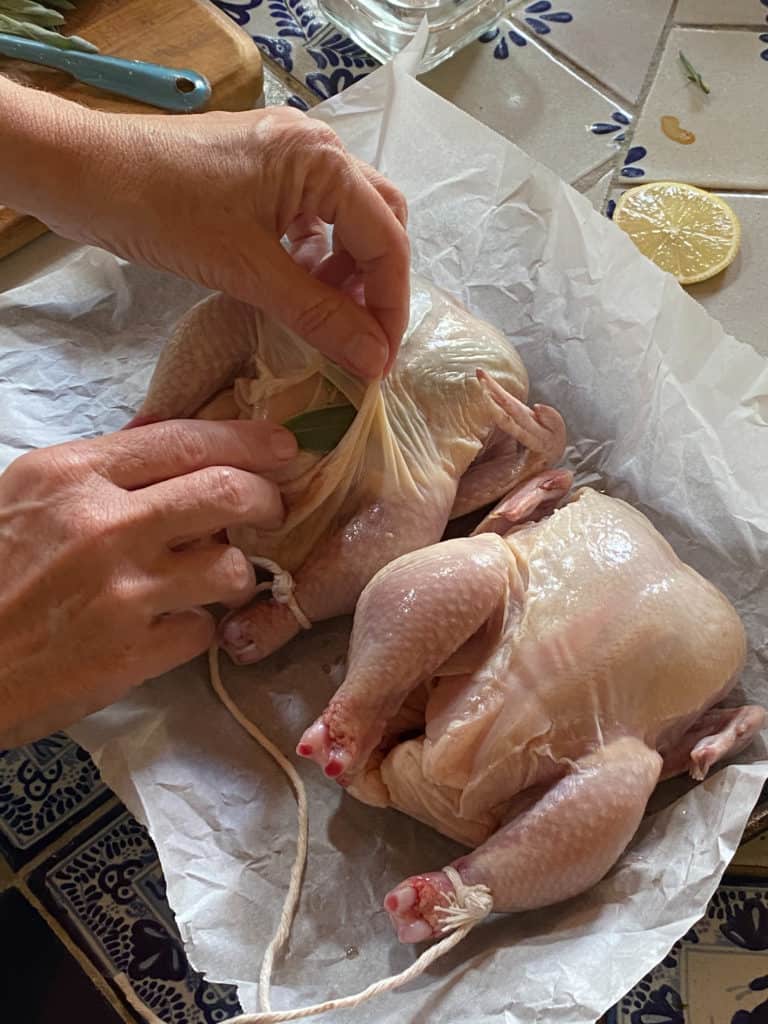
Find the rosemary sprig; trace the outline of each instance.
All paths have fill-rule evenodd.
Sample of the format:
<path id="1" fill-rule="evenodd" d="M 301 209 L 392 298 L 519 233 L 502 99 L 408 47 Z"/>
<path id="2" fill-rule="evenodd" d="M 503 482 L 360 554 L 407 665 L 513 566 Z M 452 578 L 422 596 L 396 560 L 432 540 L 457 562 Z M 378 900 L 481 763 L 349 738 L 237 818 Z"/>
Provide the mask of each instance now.
<path id="1" fill-rule="evenodd" d="M 699 72 L 691 64 L 682 51 L 679 51 L 679 57 L 685 72 L 687 79 L 701 89 L 707 96 L 710 92 L 709 87 L 705 84 Z"/>

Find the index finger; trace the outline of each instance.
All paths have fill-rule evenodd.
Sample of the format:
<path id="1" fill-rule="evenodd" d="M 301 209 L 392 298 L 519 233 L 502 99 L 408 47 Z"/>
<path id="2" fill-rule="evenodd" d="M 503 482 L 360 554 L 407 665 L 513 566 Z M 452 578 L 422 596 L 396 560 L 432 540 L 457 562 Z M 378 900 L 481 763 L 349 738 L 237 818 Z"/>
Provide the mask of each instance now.
<path id="1" fill-rule="evenodd" d="M 390 356 L 386 369 L 391 368 L 409 320 L 410 246 L 405 228 L 378 190 L 366 177 L 360 167 L 347 162 L 349 158 L 344 156 L 345 164 L 341 174 L 333 179 L 334 185 L 323 197 L 322 208 L 316 212 L 327 223 L 333 224 L 335 238 L 354 261 L 363 281 L 366 308 L 381 325 L 389 340 Z"/>
<path id="2" fill-rule="evenodd" d="M 287 429 L 265 421 L 224 421 L 170 420 L 138 427 L 85 442 L 92 469 L 118 486 L 133 490 L 210 467 L 226 466 L 257 473 L 278 467 L 297 454 L 297 440 Z"/>

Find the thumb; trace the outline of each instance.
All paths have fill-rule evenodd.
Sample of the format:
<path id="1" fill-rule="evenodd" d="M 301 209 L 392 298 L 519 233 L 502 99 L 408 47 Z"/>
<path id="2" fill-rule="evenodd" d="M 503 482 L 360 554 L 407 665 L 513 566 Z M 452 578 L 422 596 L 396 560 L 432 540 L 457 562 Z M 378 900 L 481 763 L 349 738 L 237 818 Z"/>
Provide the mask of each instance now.
<path id="1" fill-rule="evenodd" d="M 260 265 L 258 294 L 242 295 L 245 300 L 259 307 L 336 363 L 366 379 L 375 379 L 381 376 L 390 358 L 390 343 L 381 325 L 365 308 L 339 289 L 315 277 L 296 263 L 281 245 L 275 241 Z"/>

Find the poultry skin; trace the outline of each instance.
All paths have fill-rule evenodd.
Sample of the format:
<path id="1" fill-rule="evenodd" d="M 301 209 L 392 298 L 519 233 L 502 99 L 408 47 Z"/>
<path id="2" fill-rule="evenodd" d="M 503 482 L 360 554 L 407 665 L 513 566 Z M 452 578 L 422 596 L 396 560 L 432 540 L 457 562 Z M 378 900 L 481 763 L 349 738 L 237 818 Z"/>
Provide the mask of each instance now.
<path id="1" fill-rule="evenodd" d="M 473 849 L 452 863 L 465 885 L 487 885 L 496 911 L 523 911 L 552 904 L 588 890 L 610 870 L 636 832 L 651 794 L 661 779 L 687 772 L 698 781 L 718 759 L 743 749 L 765 722 L 765 710 L 756 706 L 716 708 L 735 683 L 745 660 L 745 633 L 736 611 L 718 590 L 681 561 L 647 519 L 627 503 L 584 487 L 552 511 L 550 497 L 570 490 L 571 473 L 550 469 L 520 486 L 468 536 L 405 554 L 381 570 L 362 592 L 355 616 L 346 678 L 319 719 L 306 732 L 296 748 L 365 803 L 399 809 Z M 441 911 L 455 892 L 443 870 L 412 876 L 386 895 L 385 904 L 401 942 L 420 942 L 443 934 Z"/>
<path id="2" fill-rule="evenodd" d="M 273 531 L 245 527 L 229 531 L 229 539 L 248 555 L 268 559 L 293 574 L 297 604 L 310 623 L 353 612 L 362 589 L 380 568 L 400 555 L 439 540 L 449 520 L 492 504 L 512 487 L 561 460 L 566 432 L 559 413 L 546 406 L 527 407 L 528 377 L 519 356 L 502 334 L 434 287 L 415 277 L 412 282 L 410 323 L 393 369 L 386 380 L 365 386 L 258 311 L 220 294 L 206 299 L 187 314 L 160 355 L 146 398 L 132 425 L 170 418 L 268 418 L 281 423 L 301 413 L 347 402 L 357 409 L 354 421 L 334 449 L 326 454 L 305 450 L 290 468 L 271 475 L 281 490 L 288 515 L 283 527 Z M 238 664 L 258 661 L 284 645 L 300 631 L 299 621 L 287 605 L 271 598 L 228 616 L 220 631 L 221 644 Z"/>

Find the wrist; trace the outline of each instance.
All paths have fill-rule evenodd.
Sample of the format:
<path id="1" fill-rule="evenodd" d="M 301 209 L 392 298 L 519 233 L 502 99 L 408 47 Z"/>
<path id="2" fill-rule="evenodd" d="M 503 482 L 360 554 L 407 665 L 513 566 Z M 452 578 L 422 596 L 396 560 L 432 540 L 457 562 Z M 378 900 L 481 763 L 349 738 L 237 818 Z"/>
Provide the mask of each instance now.
<path id="1" fill-rule="evenodd" d="M 78 238 L 86 225 L 79 222 L 87 216 L 90 190 L 88 182 L 103 159 L 107 132 L 103 115 L 74 103 L 46 93 L 15 84 L 0 76 L 0 203 L 37 218 L 66 236 Z"/>

